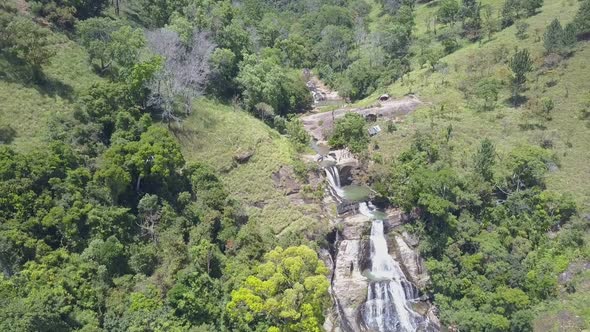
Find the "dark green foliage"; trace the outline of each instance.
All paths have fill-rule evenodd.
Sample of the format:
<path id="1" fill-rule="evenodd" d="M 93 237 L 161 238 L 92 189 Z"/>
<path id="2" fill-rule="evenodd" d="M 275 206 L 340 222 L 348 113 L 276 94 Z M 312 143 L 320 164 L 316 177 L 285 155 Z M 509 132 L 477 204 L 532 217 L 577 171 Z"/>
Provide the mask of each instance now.
<path id="1" fill-rule="evenodd" d="M 462 6 L 460 11 L 463 24 L 463 34 L 470 40 L 476 40 L 480 38 L 482 25 L 480 13 L 480 5 L 477 1 L 473 0 L 463 0 Z"/>
<path id="2" fill-rule="evenodd" d="M 198 199 L 204 203 L 207 206 L 213 209 L 220 210 L 225 206 L 225 201 L 228 196 L 228 194 L 212 168 L 203 164 L 193 164 L 188 166 L 188 169 L 186 173 L 190 178 L 193 190 L 197 195 Z"/>
<path id="3" fill-rule="evenodd" d="M 521 18 L 532 16 L 536 14 L 538 9 L 542 7 L 543 3 L 543 0 L 506 0 L 502 9 L 501 16 L 502 26 L 505 27 L 512 25 L 516 21 Z"/>
<path id="4" fill-rule="evenodd" d="M 459 19 L 460 15 L 460 11 L 461 9 L 457 0 L 445 0 L 441 2 L 437 11 L 437 16 L 440 21 L 445 24 L 453 24 Z"/>
<path id="5" fill-rule="evenodd" d="M 508 174 L 506 174 L 506 182 L 508 189 L 518 191 L 524 188 L 542 187 L 543 179 L 544 174 L 547 172 L 549 162 L 552 161 L 549 154 L 546 150 L 539 147 L 527 146 L 523 146 L 512 151 L 506 163 Z"/>
<path id="6" fill-rule="evenodd" d="M 87 50 L 89 54 L 91 63 L 98 60 L 98 65 L 97 72 L 102 73 L 108 71 L 113 76 L 123 75 L 125 71 L 130 71 L 135 64 L 139 61 L 139 53 L 146 43 L 144 35 L 142 31 L 116 21 L 106 18 L 93 18 L 80 22 L 77 26 L 78 33 L 82 44 Z"/>
<path id="7" fill-rule="evenodd" d="M 584 0 L 580 2 L 580 7 L 576 16 L 574 20 L 575 27 L 578 34 L 583 35 L 590 33 L 590 0 Z"/>
<path id="8" fill-rule="evenodd" d="M 488 139 L 482 140 L 477 152 L 474 157 L 474 164 L 475 172 L 482 176 L 485 181 L 491 181 L 493 178 L 493 169 L 495 162 L 495 148 L 492 142 Z"/>
<path id="9" fill-rule="evenodd" d="M 319 66 L 329 66 L 338 71 L 345 69 L 348 64 L 349 64 L 348 53 L 352 46 L 353 38 L 351 30 L 344 27 L 329 25 L 321 33 L 322 38 L 315 46 L 314 50 Z"/>
<path id="10" fill-rule="evenodd" d="M 32 3 L 32 10 L 34 14 L 41 16 L 61 28 L 71 30 L 74 26 L 77 19 L 86 19 L 100 15 L 110 2 L 107 0 L 40 0 Z"/>
<path id="11" fill-rule="evenodd" d="M 516 32 L 515 34 L 517 38 L 523 40 L 527 38 L 528 36 L 527 31 L 529 27 L 529 24 L 523 21 L 518 21 L 516 24 Z"/>
<path id="12" fill-rule="evenodd" d="M 346 113 L 344 117 L 336 120 L 332 134 L 329 140 L 329 144 L 333 147 L 338 148 L 348 147 L 353 153 L 359 153 L 363 151 L 367 148 L 369 141 L 369 137 L 367 132 L 365 129 L 365 121 L 363 117 L 356 113 Z"/>
<path id="13" fill-rule="evenodd" d="M 526 75 L 533 70 L 533 63 L 529 53 L 527 49 L 517 51 L 512 57 L 509 62 L 509 66 L 513 74 L 512 82 L 512 94 L 513 102 L 516 102 L 518 98 L 520 93 L 524 90 L 527 79 Z"/>
<path id="14" fill-rule="evenodd" d="M 373 62 L 366 58 L 361 58 L 350 65 L 346 70 L 338 83 L 340 87 L 338 90 L 341 96 L 356 100 L 371 94 L 376 89 L 382 74 L 383 67 L 372 63 Z"/>
<path id="15" fill-rule="evenodd" d="M 271 57 L 260 59 L 253 55 L 249 55 L 242 63 L 240 67 L 240 73 L 236 79 L 242 88 L 246 106 L 250 110 L 254 111 L 257 104 L 264 103 L 270 106 L 272 111 L 278 114 L 283 115 L 290 113 L 302 112 L 311 106 L 312 98 L 302 78 L 295 72 L 285 72 L 279 64 L 278 58 Z"/>
<path id="16" fill-rule="evenodd" d="M 563 29 L 558 19 L 554 19 L 546 29 L 544 36 L 544 47 L 548 53 L 556 52 L 560 50 L 562 45 Z"/>
<path id="17" fill-rule="evenodd" d="M 501 13 L 501 18 L 502 26 L 507 27 L 513 24 L 521 15 L 519 5 L 519 0 L 505 0 Z"/>
<path id="18" fill-rule="evenodd" d="M 98 239 L 91 241 L 88 246 L 81 255 L 82 258 L 93 262 L 100 266 L 106 267 L 107 276 L 111 278 L 115 276 L 121 275 L 126 272 L 126 262 L 127 258 L 124 249 L 124 245 L 114 236 L 109 236 L 106 240 Z"/>
<path id="19" fill-rule="evenodd" d="M 199 272 L 193 272 L 180 275 L 177 282 L 170 290 L 167 295 L 168 301 L 175 315 L 185 318 L 193 324 L 198 325 L 209 322 L 220 321 L 223 310 L 223 302 L 221 286 L 218 280 L 212 278 L 205 273 Z"/>
<path id="20" fill-rule="evenodd" d="M 409 227 L 421 236 L 420 250 L 426 258 L 436 304 L 440 308 L 442 322 L 466 330 L 531 331 L 532 305 L 556 293 L 556 272 L 565 266 L 563 257 L 546 235 L 548 230 L 564 227 L 576 213 L 576 206 L 568 196 L 544 190 L 543 176 L 551 157 L 546 150 L 531 146 L 523 146 L 498 159 L 492 142 L 484 138 L 474 158 L 474 168 L 461 176 L 443 159 L 436 158 L 440 149 L 436 138 L 419 134 L 410 150 L 404 152 L 394 164 L 388 186 L 384 192 L 405 210 L 417 212 L 418 220 Z M 498 183 L 499 178 L 501 184 L 497 190 L 490 182 Z"/>

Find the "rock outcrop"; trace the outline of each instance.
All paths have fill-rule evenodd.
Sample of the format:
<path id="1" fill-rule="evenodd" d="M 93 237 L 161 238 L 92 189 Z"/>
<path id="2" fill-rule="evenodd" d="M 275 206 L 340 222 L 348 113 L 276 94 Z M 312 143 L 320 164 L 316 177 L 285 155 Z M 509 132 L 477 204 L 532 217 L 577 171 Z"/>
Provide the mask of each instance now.
<path id="1" fill-rule="evenodd" d="M 342 331 L 361 331 L 361 326 L 359 319 L 358 310 L 366 300 L 368 283 L 368 279 L 362 274 L 363 234 L 366 234 L 369 221 L 367 217 L 357 214 L 342 219 L 340 223 L 342 230 L 341 234 L 342 238 L 337 245 L 337 257 L 335 263 L 334 273 L 332 285 L 332 289 L 337 308 L 340 313 L 340 327 Z"/>
<path id="2" fill-rule="evenodd" d="M 413 283 L 420 289 L 424 289 L 430 280 L 428 275 L 425 270 L 423 263 L 423 260 L 419 255 L 416 249 L 410 247 L 404 238 L 400 234 L 395 234 L 393 237 L 395 244 L 397 250 L 394 251 L 396 260 L 400 262 L 408 278 Z"/>
<path id="3" fill-rule="evenodd" d="M 301 186 L 296 179 L 294 172 L 292 168 L 287 166 L 281 166 L 277 172 L 272 173 L 271 177 L 276 187 L 282 189 L 285 194 L 288 195 L 294 194 L 300 192 Z"/>

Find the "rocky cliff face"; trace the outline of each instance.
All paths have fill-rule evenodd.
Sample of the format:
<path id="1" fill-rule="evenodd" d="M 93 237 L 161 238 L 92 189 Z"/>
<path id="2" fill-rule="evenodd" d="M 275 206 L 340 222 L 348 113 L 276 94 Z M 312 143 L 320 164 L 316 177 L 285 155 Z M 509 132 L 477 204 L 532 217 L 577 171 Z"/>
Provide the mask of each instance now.
<path id="1" fill-rule="evenodd" d="M 332 286 L 333 298 L 335 302 L 336 311 L 340 317 L 339 321 L 332 325 L 330 331 L 345 331 L 356 332 L 361 331 L 361 325 L 359 319 L 358 310 L 366 300 L 368 281 L 366 277 L 362 275 L 363 247 L 363 234 L 367 233 L 368 218 L 361 215 L 353 215 L 339 220 L 341 230 L 341 237 L 336 244 L 337 251 L 332 282 Z"/>

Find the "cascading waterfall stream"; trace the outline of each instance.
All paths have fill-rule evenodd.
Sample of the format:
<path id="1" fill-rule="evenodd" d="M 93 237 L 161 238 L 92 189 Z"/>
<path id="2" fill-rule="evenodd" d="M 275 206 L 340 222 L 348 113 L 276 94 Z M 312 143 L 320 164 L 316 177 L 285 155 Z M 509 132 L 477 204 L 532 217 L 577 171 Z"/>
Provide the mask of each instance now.
<path id="1" fill-rule="evenodd" d="M 339 171 L 338 167 L 335 165 L 333 166 L 329 166 L 325 168 L 325 170 L 329 185 L 333 195 L 338 199 L 342 199 L 344 196 L 344 192 L 342 188 L 341 187 L 341 183 Z"/>
<path id="2" fill-rule="evenodd" d="M 370 239 L 371 253 L 371 268 L 370 273 L 373 280 L 369 286 L 363 317 L 365 323 L 370 330 L 381 332 L 405 332 L 416 331 L 419 326 L 429 325 L 427 321 L 410 307 L 410 301 L 416 299 L 419 294 L 413 285 L 406 278 L 398 263 L 389 255 L 386 240 L 384 234 L 383 220 L 373 220 Z"/>
<path id="3" fill-rule="evenodd" d="M 370 241 L 370 254 L 371 266 L 370 270 L 363 273 L 368 280 L 367 296 L 365 302 L 360 308 L 360 315 L 356 320 L 347 312 L 347 308 L 342 308 L 337 293 L 333 293 L 334 298 L 341 321 L 341 327 L 347 327 L 345 331 L 396 332 L 433 331 L 439 330 L 432 326 L 429 319 L 414 311 L 412 302 L 420 297 L 418 289 L 407 279 L 398 262 L 389 255 L 387 243 L 384 233 L 384 224 L 382 219 L 386 218 L 385 214 L 377 209 L 370 201 L 358 202 L 358 213 L 364 215 L 372 222 Z M 340 204 L 346 204 L 345 190 L 341 186 L 339 165 L 330 164 L 323 167 L 327 178 L 329 192 L 336 202 Z M 352 276 L 353 267 L 360 263 L 356 260 L 355 265 L 350 264 L 350 273 L 346 267 L 345 275 L 341 274 L 339 278 L 351 278 L 352 285 L 356 282 Z M 343 252 L 350 253 L 346 248 L 352 245 L 356 240 L 348 240 Z M 347 263 L 350 257 L 345 255 Z M 338 158 L 332 158 L 337 162 Z M 357 243 L 360 247 L 360 239 Z"/>

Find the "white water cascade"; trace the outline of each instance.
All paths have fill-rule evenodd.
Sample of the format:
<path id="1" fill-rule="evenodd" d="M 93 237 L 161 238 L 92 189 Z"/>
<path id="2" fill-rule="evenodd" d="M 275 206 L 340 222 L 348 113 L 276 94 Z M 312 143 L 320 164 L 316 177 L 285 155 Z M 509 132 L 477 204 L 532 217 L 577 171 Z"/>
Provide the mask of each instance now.
<path id="1" fill-rule="evenodd" d="M 338 167 L 336 165 L 332 166 L 329 166 L 325 168 L 325 170 L 329 185 L 333 195 L 336 198 L 340 200 L 345 197 L 344 196 L 344 192 L 342 188 L 341 187 L 341 183 L 339 171 Z"/>
<path id="2" fill-rule="evenodd" d="M 420 325 L 428 324 L 423 317 L 412 310 L 409 302 L 419 296 L 417 290 L 406 278 L 398 263 L 389 255 L 386 240 L 384 236 L 383 220 L 373 220 L 370 237 L 371 263 L 371 268 L 370 272 L 372 281 L 369 286 L 363 316 L 364 321 L 369 331 L 388 332 L 404 332 L 417 331 Z"/>

